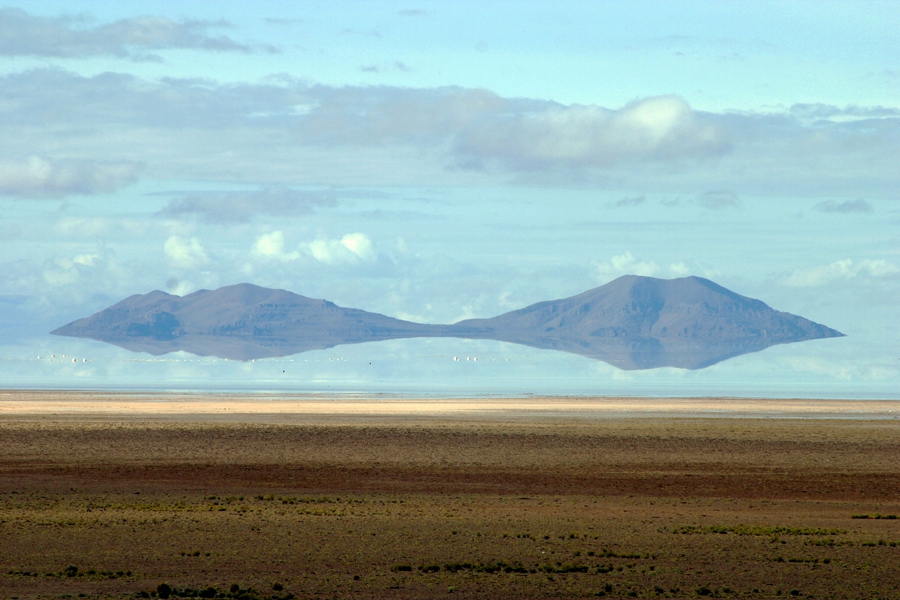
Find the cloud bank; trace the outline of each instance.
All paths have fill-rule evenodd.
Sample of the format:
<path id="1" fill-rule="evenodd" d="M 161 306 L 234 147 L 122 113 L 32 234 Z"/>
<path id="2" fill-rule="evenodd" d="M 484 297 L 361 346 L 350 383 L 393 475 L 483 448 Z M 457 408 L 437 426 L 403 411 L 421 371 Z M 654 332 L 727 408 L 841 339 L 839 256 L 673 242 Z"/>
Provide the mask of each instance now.
<path id="1" fill-rule="evenodd" d="M 384 86 L 342 87 L 315 85 L 286 76 L 275 76 L 253 84 L 223 84 L 206 80 L 166 78 L 155 82 L 112 72 L 86 78 L 54 68 L 0 76 L 0 124 L 7 133 L 0 141 L 0 156 L 78 156 L 86 164 L 146 163 L 147 177 L 204 180 L 259 185 L 259 192 L 195 193 L 173 200 L 163 212 L 213 222 L 247 221 L 256 210 L 275 216 L 313 209 L 332 200 L 289 191 L 295 185 L 345 186 L 499 184 L 516 183 L 589 186 L 687 194 L 705 208 L 737 207 L 740 194 L 826 194 L 836 197 L 890 197 L 900 183 L 895 157 L 900 154 L 900 115 L 861 121 L 821 118 L 812 123 L 790 114 L 715 114 L 695 110 L 677 96 L 648 97 L 614 108 L 499 96 L 487 90 L 452 87 L 421 89 Z"/>
<path id="2" fill-rule="evenodd" d="M 516 170 L 563 166 L 574 167 L 607 167 L 635 161 L 666 161 L 722 155 L 730 147 L 716 126 L 701 120 L 683 99 L 671 96 L 647 98 L 633 102 L 618 110 L 610 110 L 595 106 L 546 106 L 540 111 L 502 111 L 493 119 L 466 130 L 459 138 L 457 148 L 463 157 L 479 161 L 493 159 Z"/>
<path id="3" fill-rule="evenodd" d="M 250 53 L 254 48 L 222 35 L 213 37 L 207 30 L 230 26 L 226 21 L 187 21 L 179 23 L 163 17 L 145 16 L 121 20 L 92 28 L 84 27 L 86 19 L 80 16 L 40 17 L 18 8 L 2 8 L 0 12 L 0 56 L 30 56 L 72 58 L 99 56 L 112 56 L 137 61 L 162 61 L 159 56 L 148 50 L 189 49 L 206 51 Z M 275 51 L 270 46 L 267 51 Z"/>
<path id="4" fill-rule="evenodd" d="M 844 259 L 827 264 L 804 269 L 797 269 L 784 281 L 785 285 L 793 287 L 812 287 L 824 285 L 835 281 L 860 278 L 869 279 L 891 277 L 897 277 L 900 273 L 900 267 L 888 261 L 880 259 L 872 260 L 868 259 L 855 262 L 850 259 Z"/>
<path id="5" fill-rule="evenodd" d="M 172 200 L 164 209 L 159 212 L 158 216 L 175 218 L 194 217 L 204 222 L 216 224 L 247 222 L 260 215 L 281 216 L 293 216 L 309 214 L 317 207 L 334 206 L 338 203 L 335 194 L 328 192 L 312 192 L 295 190 L 284 187 L 268 187 L 255 191 L 225 191 L 192 193 Z"/>
<path id="6" fill-rule="evenodd" d="M 5 195 L 32 198 L 57 198 L 72 194 L 92 194 L 113 192 L 136 181 L 142 167 L 133 163 L 100 163 L 92 161 L 56 161 L 37 156 L 32 156 L 23 160 L 0 160 L 0 195 Z"/>

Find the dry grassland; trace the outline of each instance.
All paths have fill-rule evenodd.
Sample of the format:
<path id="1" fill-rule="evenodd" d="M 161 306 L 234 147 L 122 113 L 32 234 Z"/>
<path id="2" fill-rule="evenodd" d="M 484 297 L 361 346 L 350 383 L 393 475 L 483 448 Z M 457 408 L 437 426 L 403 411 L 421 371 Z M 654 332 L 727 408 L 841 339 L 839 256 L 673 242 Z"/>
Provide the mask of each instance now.
<path id="1" fill-rule="evenodd" d="M 897 420 L 609 419 L 579 420 L 432 420 L 324 419 L 293 423 L 248 423 L 88 414 L 48 416 L 7 414 L 0 419 L 0 598 L 133 598 L 150 596 L 244 598 L 808 598 L 900 598 L 900 518 L 900 484 L 900 425 Z"/>

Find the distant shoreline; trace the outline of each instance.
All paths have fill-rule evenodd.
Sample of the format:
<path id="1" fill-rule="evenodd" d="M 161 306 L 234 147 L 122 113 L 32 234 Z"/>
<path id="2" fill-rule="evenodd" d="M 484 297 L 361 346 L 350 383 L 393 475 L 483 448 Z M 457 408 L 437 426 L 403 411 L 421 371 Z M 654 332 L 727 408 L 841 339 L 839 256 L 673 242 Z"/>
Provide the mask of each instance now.
<path id="1" fill-rule="evenodd" d="M 900 400 L 834 400 L 830 399 L 703 397 L 543 396 L 423 397 L 388 394 L 158 392 L 57 390 L 0 390 L 0 419 L 35 418 L 89 419 L 93 418 L 249 422 L 372 421 L 456 421 L 514 422 L 519 421 L 585 421 L 624 418 L 657 418 L 822 419 L 900 420 Z"/>

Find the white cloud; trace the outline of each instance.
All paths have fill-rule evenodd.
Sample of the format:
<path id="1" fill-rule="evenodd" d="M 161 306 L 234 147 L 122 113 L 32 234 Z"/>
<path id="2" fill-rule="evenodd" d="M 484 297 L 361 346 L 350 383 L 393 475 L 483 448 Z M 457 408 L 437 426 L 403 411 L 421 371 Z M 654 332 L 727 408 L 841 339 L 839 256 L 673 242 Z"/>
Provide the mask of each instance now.
<path id="1" fill-rule="evenodd" d="M 73 267 L 70 262 L 68 266 L 57 263 L 55 267 L 44 271 L 43 276 L 44 281 L 50 285 L 56 287 L 68 285 L 76 283 L 79 279 L 79 271 Z"/>
<path id="2" fill-rule="evenodd" d="M 372 242 L 367 236 L 361 233 L 351 233 L 344 236 L 341 240 L 341 244 L 347 248 L 361 259 L 368 260 L 374 259 L 375 255 Z"/>
<path id="3" fill-rule="evenodd" d="M 300 252 L 285 252 L 284 235 L 282 231 L 275 231 L 268 234 L 264 234 L 258 237 L 254 244 L 251 252 L 253 256 L 260 259 L 269 260 L 290 261 L 295 260 L 300 257 Z"/>
<path id="4" fill-rule="evenodd" d="M 376 256 L 373 244 L 365 234 L 359 233 L 350 233 L 345 235 L 339 240 L 334 239 L 330 240 L 322 239 L 311 242 L 308 246 L 309 251 L 316 260 L 326 263 L 332 263 L 354 261 L 373 261 Z"/>
<path id="5" fill-rule="evenodd" d="M 858 266 L 857 274 L 863 273 L 875 277 L 883 277 L 900 273 L 900 268 L 892 263 L 884 260 L 863 260 Z"/>
<path id="6" fill-rule="evenodd" d="M 93 252 L 87 252 L 71 256 L 58 256 L 45 263 L 44 268 L 41 274 L 43 281 L 53 287 L 69 286 L 78 283 L 80 288 L 96 292 L 100 289 L 108 289 L 127 279 L 129 274 L 120 264 L 111 250 L 101 245 Z"/>
<path id="7" fill-rule="evenodd" d="M 687 265 L 682 262 L 670 264 L 668 268 L 671 275 L 675 277 L 684 277 L 690 275 L 691 271 Z"/>
<path id="8" fill-rule="evenodd" d="M 635 101 L 618 110 L 611 110 L 596 106 L 568 106 L 552 105 L 536 111 L 521 111 L 507 115 L 498 115 L 463 132 L 459 145 L 460 152 L 482 159 L 497 159 L 508 166 L 519 168 L 541 168 L 557 166 L 609 167 L 620 163 L 653 160 L 666 160 L 723 154 L 728 148 L 722 133 L 711 124 L 703 123 L 683 99 L 672 96 L 659 96 Z"/>
<path id="9" fill-rule="evenodd" d="M 194 291 L 196 291 L 197 287 L 193 282 L 186 280 L 178 280 L 177 278 L 173 278 L 166 282 L 166 288 L 169 293 L 180 296 L 186 295 Z"/>
<path id="10" fill-rule="evenodd" d="M 74 194 L 91 194 L 112 192 L 136 181 L 139 166 L 132 163 L 101 163 L 86 161 L 52 161 L 39 156 L 32 156 L 24 160 L 16 161 L 0 160 L 0 195 L 5 195 L 36 198 L 44 197 L 53 198 Z"/>
<path id="11" fill-rule="evenodd" d="M 188 269 L 201 267 L 209 262 L 209 258 L 206 253 L 200 242 L 197 238 L 186 239 L 175 235 L 168 237 L 164 244 L 164 252 L 166 257 L 171 264 L 176 267 Z"/>
<path id="12" fill-rule="evenodd" d="M 806 269 L 797 269 L 784 281 L 785 285 L 796 287 L 811 287 L 823 285 L 841 279 L 849 279 L 858 277 L 875 278 L 885 277 L 900 274 L 900 267 L 885 260 L 863 260 L 855 263 L 850 259 L 844 259 L 825 265 L 816 266 Z"/>
<path id="13" fill-rule="evenodd" d="M 161 61 L 160 57 L 146 51 L 175 48 L 214 51 L 234 51 L 248 53 L 253 48 L 238 43 L 226 36 L 211 36 L 206 33 L 207 29 L 227 27 L 229 23 L 222 21 L 189 21 L 178 23 L 163 17 L 145 16 L 121 20 L 93 28 L 80 27 L 86 19 L 82 16 L 45 17 L 32 15 L 20 8 L 1 8 L 0 13 L 0 56 L 40 56 L 63 57 L 114 56 L 139 61 Z M 268 45 L 265 50 L 273 52 L 274 48 Z"/>
<path id="14" fill-rule="evenodd" d="M 601 263 L 595 263 L 595 269 L 600 279 L 605 280 L 628 274 L 644 276 L 654 276 L 660 271 L 660 267 L 654 262 L 650 261 L 640 261 L 633 256 L 629 251 L 622 254 L 613 256 L 609 261 Z"/>
<path id="15" fill-rule="evenodd" d="M 82 254 L 76 256 L 73 260 L 73 264 L 79 264 L 85 266 L 92 267 L 100 256 L 97 254 Z"/>

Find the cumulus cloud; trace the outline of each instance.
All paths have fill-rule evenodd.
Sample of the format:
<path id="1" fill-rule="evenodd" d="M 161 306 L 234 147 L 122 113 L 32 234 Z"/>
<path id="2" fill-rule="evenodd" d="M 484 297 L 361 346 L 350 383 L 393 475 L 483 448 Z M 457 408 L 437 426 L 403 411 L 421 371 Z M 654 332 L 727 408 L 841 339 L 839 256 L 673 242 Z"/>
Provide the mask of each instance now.
<path id="1" fill-rule="evenodd" d="M 296 251 L 292 252 L 285 252 L 285 246 L 284 235 L 282 231 L 275 231 L 268 234 L 264 234 L 258 237 L 254 243 L 252 248 L 251 253 L 255 258 L 266 260 L 276 260 L 285 262 L 295 260 L 300 257 L 300 253 Z"/>
<path id="2" fill-rule="evenodd" d="M 0 56 L 35 56 L 77 58 L 95 56 L 113 56 L 140 61 L 160 61 L 160 57 L 147 51 L 169 49 L 191 49 L 213 51 L 251 52 L 253 48 L 225 36 L 211 36 L 207 30 L 230 26 L 226 21 L 187 21 L 180 23 L 162 17 L 144 16 L 122 20 L 92 28 L 84 27 L 86 18 L 78 16 L 42 17 L 17 8 L 2 8 L 0 12 Z M 274 51 L 273 47 L 265 47 L 269 51 Z"/>
<path id="3" fill-rule="evenodd" d="M 873 211 L 873 207 L 871 203 L 862 199 L 839 202 L 832 200 L 820 202 L 815 205 L 816 211 L 831 213 L 869 213 Z"/>
<path id="4" fill-rule="evenodd" d="M 730 147 L 715 125 L 703 122 L 682 98 L 671 96 L 659 96 L 635 101 L 618 110 L 611 110 L 596 106 L 544 106 L 542 110 L 501 114 L 495 118 L 463 132 L 457 146 L 460 152 L 478 159 L 495 159 L 508 166 L 520 169 L 547 168 L 561 165 L 603 168 L 634 161 L 660 161 L 721 155 Z"/>
<path id="5" fill-rule="evenodd" d="M 90 251 L 72 255 L 57 256 L 44 263 L 41 276 L 44 283 L 52 287 L 70 286 L 76 284 L 85 286 L 89 289 L 108 288 L 110 281 L 122 281 L 129 275 L 124 268 L 118 261 L 113 251 L 102 245 Z"/>
<path id="6" fill-rule="evenodd" d="M 334 192 L 315 192 L 295 190 L 285 187 L 269 187 L 254 191 L 217 191 L 195 192 L 172 200 L 158 215 L 165 217 L 194 217 L 207 223 L 222 224 L 249 221 L 260 215 L 283 216 L 293 216 L 311 214 L 316 207 L 334 206 L 338 203 Z"/>
<path id="7" fill-rule="evenodd" d="M 325 263 L 330 263 L 365 261 L 373 261 L 376 257 L 374 247 L 371 241 L 364 233 L 350 233 L 345 235 L 340 239 L 320 239 L 308 244 L 308 250 L 316 260 Z"/>
<path id="8" fill-rule="evenodd" d="M 641 261 L 637 259 L 628 251 L 622 254 L 613 256 L 609 261 L 599 263 L 595 263 L 594 267 L 597 274 L 602 280 L 606 280 L 628 274 L 644 276 L 656 276 L 660 271 L 660 267 L 655 262 L 649 261 Z"/>
<path id="9" fill-rule="evenodd" d="M 812 287 L 824 285 L 835 281 L 859 278 L 880 278 L 900 275 L 900 267 L 890 262 L 881 259 L 873 260 L 862 260 L 855 263 L 850 259 L 843 259 L 826 265 L 822 265 L 804 269 L 796 269 L 783 283 L 792 287 Z"/>
<path id="10" fill-rule="evenodd" d="M 683 262 L 670 264 L 668 268 L 670 274 L 674 277 L 685 277 L 691 274 L 690 268 Z"/>
<path id="11" fill-rule="evenodd" d="M 56 161 L 37 156 L 33 156 L 20 161 L 0 160 L 0 195 L 5 195 L 32 198 L 57 198 L 72 194 L 87 194 L 110 193 L 137 181 L 140 166 L 133 163 L 101 163 L 89 161 Z"/>
<path id="12" fill-rule="evenodd" d="M 178 268 L 189 269 L 193 269 L 201 267 L 209 263 L 209 258 L 200 242 L 197 238 L 192 238 L 188 239 L 172 235 L 164 242 L 164 253 L 170 264 Z"/>
<path id="13" fill-rule="evenodd" d="M 690 266 L 684 262 L 672 263 L 664 267 L 653 261 L 641 260 L 635 257 L 629 251 L 625 253 L 613 256 L 607 261 L 602 262 L 594 261 L 593 266 L 596 274 L 600 280 L 605 282 L 623 275 L 636 275 L 652 277 L 668 277 L 672 278 L 685 277 L 700 272 L 707 277 L 713 277 L 719 275 L 718 271 L 702 268 L 697 265 Z"/>

